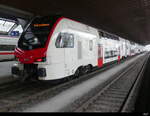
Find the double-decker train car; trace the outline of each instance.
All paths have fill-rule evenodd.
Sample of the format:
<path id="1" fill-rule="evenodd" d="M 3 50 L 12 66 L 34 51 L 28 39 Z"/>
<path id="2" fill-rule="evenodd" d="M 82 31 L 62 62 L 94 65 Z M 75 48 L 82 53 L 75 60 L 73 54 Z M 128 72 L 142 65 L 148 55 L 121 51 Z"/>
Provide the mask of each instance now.
<path id="1" fill-rule="evenodd" d="M 78 76 L 85 73 L 90 72 L 93 67 L 101 67 L 105 64 L 114 61 L 120 61 L 124 57 L 126 57 L 130 55 L 128 48 L 130 42 L 126 42 L 126 41 L 122 39 L 123 43 L 119 40 L 119 37 L 89 26 L 75 21 L 64 17 L 54 16 L 47 16 L 45 17 L 36 17 L 22 34 L 18 42 L 17 48 L 15 50 L 15 54 L 17 61 L 12 68 L 12 73 L 14 77 L 18 77 L 25 78 L 36 76 L 40 80 L 55 80 L 64 78 L 73 75 Z M 123 54 L 121 50 L 124 50 Z M 121 47 L 122 44 L 122 49 Z"/>
<path id="2" fill-rule="evenodd" d="M 108 33 L 104 31 L 99 31 L 99 37 L 98 42 L 101 44 L 103 52 L 103 64 L 110 63 L 110 62 L 118 60 L 119 61 L 121 57 L 120 56 L 120 47 L 119 49 L 120 45 L 119 42 L 120 42 L 118 37 L 109 33 Z"/>

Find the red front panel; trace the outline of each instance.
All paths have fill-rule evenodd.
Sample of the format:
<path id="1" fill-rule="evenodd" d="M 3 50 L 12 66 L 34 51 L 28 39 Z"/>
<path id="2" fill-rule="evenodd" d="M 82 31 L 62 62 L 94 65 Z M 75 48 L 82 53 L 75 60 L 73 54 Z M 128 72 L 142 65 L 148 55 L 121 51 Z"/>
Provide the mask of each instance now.
<path id="1" fill-rule="evenodd" d="M 31 64 L 31 63 L 35 62 L 36 59 L 46 57 L 46 52 L 45 48 L 35 49 L 36 50 L 25 51 L 18 48 L 16 49 L 15 50 L 15 55 L 21 63 L 27 64 Z"/>

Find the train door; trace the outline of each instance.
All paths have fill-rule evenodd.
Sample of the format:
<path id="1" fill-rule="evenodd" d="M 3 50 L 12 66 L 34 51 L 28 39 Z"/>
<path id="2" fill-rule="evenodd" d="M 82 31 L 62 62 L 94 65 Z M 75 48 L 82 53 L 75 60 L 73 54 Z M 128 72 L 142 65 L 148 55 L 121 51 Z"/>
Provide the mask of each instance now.
<path id="1" fill-rule="evenodd" d="M 103 65 L 103 48 L 101 44 L 98 44 L 98 67 L 102 67 Z"/>
<path id="2" fill-rule="evenodd" d="M 121 47 L 119 45 L 118 52 L 118 62 L 120 62 L 121 58 Z"/>
<path id="3" fill-rule="evenodd" d="M 127 41 L 125 41 L 125 56 L 127 59 L 128 55 L 128 48 Z"/>

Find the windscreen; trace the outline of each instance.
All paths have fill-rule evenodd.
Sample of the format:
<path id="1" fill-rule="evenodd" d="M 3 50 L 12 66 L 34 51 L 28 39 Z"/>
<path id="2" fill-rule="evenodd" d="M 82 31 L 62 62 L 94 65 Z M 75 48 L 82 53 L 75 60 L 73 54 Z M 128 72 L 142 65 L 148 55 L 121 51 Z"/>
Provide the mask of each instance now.
<path id="1" fill-rule="evenodd" d="M 38 17 L 33 20 L 25 32 L 23 32 L 20 38 L 18 43 L 18 47 L 24 50 L 30 50 L 40 48 L 44 48 L 46 43 L 48 39 L 49 34 L 52 28 L 56 21 L 60 16 L 49 16 L 45 17 Z"/>

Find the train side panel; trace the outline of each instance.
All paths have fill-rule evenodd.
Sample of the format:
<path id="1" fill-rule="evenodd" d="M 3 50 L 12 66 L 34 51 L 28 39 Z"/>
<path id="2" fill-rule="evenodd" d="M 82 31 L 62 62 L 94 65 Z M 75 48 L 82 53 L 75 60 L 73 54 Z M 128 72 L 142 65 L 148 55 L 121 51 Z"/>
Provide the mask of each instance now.
<path id="1" fill-rule="evenodd" d="M 114 61 L 119 60 L 120 53 L 119 52 L 119 46 L 118 41 L 106 38 L 103 38 L 104 53 L 104 64 L 109 63 Z"/>
<path id="2" fill-rule="evenodd" d="M 3 61 L 7 60 L 5 61 L 10 60 L 14 60 L 15 56 L 14 57 L 14 52 L 6 51 L 0 51 L 0 61 Z"/>

